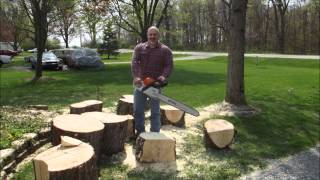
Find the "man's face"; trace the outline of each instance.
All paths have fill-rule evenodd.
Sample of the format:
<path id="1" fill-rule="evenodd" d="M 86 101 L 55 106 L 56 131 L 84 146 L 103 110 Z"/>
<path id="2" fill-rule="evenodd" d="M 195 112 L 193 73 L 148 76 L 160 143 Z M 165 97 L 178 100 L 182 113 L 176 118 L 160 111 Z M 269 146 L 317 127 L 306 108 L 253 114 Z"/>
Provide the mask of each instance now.
<path id="1" fill-rule="evenodd" d="M 148 34 L 148 41 L 151 45 L 155 45 L 158 41 L 159 39 L 159 35 L 157 31 L 153 29 L 151 29 L 149 30 L 147 36 Z"/>

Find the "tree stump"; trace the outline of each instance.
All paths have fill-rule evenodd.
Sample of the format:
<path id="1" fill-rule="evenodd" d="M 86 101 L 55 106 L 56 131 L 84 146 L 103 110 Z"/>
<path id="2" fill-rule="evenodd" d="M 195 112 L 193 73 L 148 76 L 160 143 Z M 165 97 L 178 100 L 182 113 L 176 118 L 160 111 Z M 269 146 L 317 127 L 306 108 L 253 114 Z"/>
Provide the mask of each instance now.
<path id="1" fill-rule="evenodd" d="M 100 154 L 101 146 L 103 135 L 104 125 L 99 120 L 92 118 L 90 119 L 81 115 L 71 114 L 68 114 L 64 115 L 60 115 L 54 118 L 52 122 L 52 143 L 53 145 L 57 145 L 61 143 L 60 135 L 61 136 L 69 136 L 80 140 L 88 143 L 93 146 L 94 149 L 97 156 L 101 155 Z"/>
<path id="2" fill-rule="evenodd" d="M 226 148 L 227 147 L 233 142 L 234 136 L 234 125 L 229 122 L 225 120 L 219 119 L 211 119 L 213 120 L 209 120 L 204 123 L 204 140 L 207 147 L 214 147 L 220 149 Z"/>
<path id="3" fill-rule="evenodd" d="M 160 106 L 161 119 L 161 123 L 162 125 L 171 124 L 175 126 L 182 127 L 185 125 L 185 120 L 184 115 L 185 117 L 185 112 L 182 111 L 172 106 L 168 105 L 164 105 Z"/>
<path id="4" fill-rule="evenodd" d="M 109 113 L 101 112 L 90 112 L 82 114 L 82 116 L 94 119 L 98 119 L 105 125 L 104 132 L 102 143 L 103 144 L 102 151 L 103 154 L 110 155 L 121 152 L 124 150 L 124 144 L 126 140 L 127 136 L 128 116 L 126 115 L 118 115 Z"/>
<path id="5" fill-rule="evenodd" d="M 133 95 L 123 95 L 122 98 L 121 98 L 118 100 L 117 109 L 116 111 L 118 115 L 133 115 L 133 104 L 134 102 Z"/>
<path id="6" fill-rule="evenodd" d="M 146 133 L 141 133 L 137 139 L 136 142 L 136 159 L 141 162 L 162 162 L 175 161 L 176 157 L 175 144 L 176 144 L 175 139 L 166 136 L 166 135 L 159 133 L 153 132 L 150 132 Z"/>
<path id="7" fill-rule="evenodd" d="M 97 111 L 101 112 L 102 111 L 103 103 L 102 101 L 94 100 L 85 100 L 87 101 L 78 102 L 80 103 L 75 103 L 70 105 L 70 114 L 81 114 L 85 112 Z"/>
<path id="8" fill-rule="evenodd" d="M 69 180 L 73 179 L 82 180 L 98 180 L 98 170 L 94 150 L 91 145 L 88 144 L 73 138 L 67 137 L 67 141 L 72 142 L 73 141 L 78 142 L 71 146 L 65 146 L 62 144 L 51 148 L 41 153 L 34 158 L 33 162 L 35 177 L 38 180 Z"/>

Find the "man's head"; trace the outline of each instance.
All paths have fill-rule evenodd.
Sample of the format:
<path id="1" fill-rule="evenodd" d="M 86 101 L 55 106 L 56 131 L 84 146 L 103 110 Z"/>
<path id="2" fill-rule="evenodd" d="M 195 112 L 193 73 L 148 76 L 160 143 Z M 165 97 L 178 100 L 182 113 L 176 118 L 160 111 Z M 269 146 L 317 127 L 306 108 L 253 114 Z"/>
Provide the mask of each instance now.
<path id="1" fill-rule="evenodd" d="M 149 45 L 154 46 L 156 46 L 159 40 L 160 33 L 158 28 L 154 26 L 150 26 L 152 27 L 149 27 L 147 33 L 148 41 Z"/>

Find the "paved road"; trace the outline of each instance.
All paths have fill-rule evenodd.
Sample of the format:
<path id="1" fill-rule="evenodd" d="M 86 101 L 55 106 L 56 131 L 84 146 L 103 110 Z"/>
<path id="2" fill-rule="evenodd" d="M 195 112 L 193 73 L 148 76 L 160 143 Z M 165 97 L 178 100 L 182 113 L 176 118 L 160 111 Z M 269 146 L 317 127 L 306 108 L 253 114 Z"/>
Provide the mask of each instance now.
<path id="1" fill-rule="evenodd" d="M 181 60 L 200 59 L 204 59 L 217 56 L 226 56 L 229 54 L 225 53 L 206 52 L 193 52 L 177 51 L 173 51 L 174 54 L 186 54 L 190 56 L 184 57 L 175 58 L 175 60 Z M 318 55 L 299 55 L 281 54 L 253 54 L 247 53 L 246 52 L 245 57 L 257 57 L 276 58 L 285 58 L 306 59 L 320 59 L 320 56 Z M 133 52 L 133 50 L 129 49 L 120 49 L 120 52 Z"/>
<path id="2" fill-rule="evenodd" d="M 196 60 L 207 59 L 213 57 L 221 56 L 225 56 L 229 55 L 226 53 L 222 53 L 206 52 L 193 52 L 177 51 L 173 51 L 173 54 L 185 54 L 189 56 L 184 57 L 180 57 L 174 58 L 175 62 L 177 60 Z M 271 58 L 282 58 L 293 59 L 291 58 L 298 59 L 320 59 L 320 56 L 312 55 L 296 55 L 278 54 L 245 54 L 245 57 L 252 57 Z M 129 62 L 107 62 L 104 64 L 128 64 L 132 62 L 127 61 Z M 122 53 L 131 53 L 134 51 L 131 49 L 120 49 L 119 51 Z"/>
<path id="3" fill-rule="evenodd" d="M 271 163 L 270 167 L 266 170 L 253 172 L 252 174 L 245 176 L 241 177 L 241 179 L 252 180 L 257 180 L 255 179 L 264 180 L 275 180 L 273 179 L 282 180 L 320 180 L 320 147 L 316 147 L 309 150 L 301 152 L 297 154 L 281 160 L 276 160 Z"/>

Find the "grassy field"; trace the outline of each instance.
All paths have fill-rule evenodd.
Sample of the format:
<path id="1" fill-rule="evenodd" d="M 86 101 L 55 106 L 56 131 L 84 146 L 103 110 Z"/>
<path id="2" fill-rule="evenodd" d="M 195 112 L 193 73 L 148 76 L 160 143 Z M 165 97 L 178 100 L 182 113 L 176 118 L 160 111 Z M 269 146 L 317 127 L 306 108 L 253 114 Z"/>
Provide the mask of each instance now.
<path id="1" fill-rule="evenodd" d="M 268 159 L 277 159 L 300 151 L 319 143 L 320 124 L 319 117 L 319 61 L 315 60 L 271 59 L 260 58 L 258 66 L 253 58 L 246 58 L 245 65 L 245 83 L 246 95 L 248 103 L 262 110 L 260 114 L 252 118 L 225 118 L 234 124 L 238 132 L 235 143 L 231 150 L 218 151 L 205 148 L 201 137 L 202 127 L 200 122 L 197 128 L 199 134 L 187 134 L 186 141 L 182 152 L 192 158 L 187 159 L 186 174 L 184 178 L 195 179 L 232 179 L 249 172 L 255 167 L 264 167 Z M 108 65 L 104 71 L 44 71 L 45 78 L 35 85 L 29 84 L 28 80 L 32 77 L 33 72 L 25 71 L 19 71 L 8 68 L 1 68 L 1 105 L 24 106 L 30 104 L 47 104 L 53 109 L 65 108 L 71 103 L 77 102 L 82 100 L 100 98 L 106 106 L 111 106 L 123 94 L 130 94 L 132 90 L 130 67 L 127 63 L 120 65 Z M 225 92 L 226 68 L 226 57 L 217 57 L 206 60 L 196 61 L 176 61 L 174 72 L 171 77 L 169 86 L 164 89 L 165 94 L 195 107 L 203 107 L 223 100 Z M 174 179 L 181 176 L 179 172 L 168 174 L 149 170 L 141 172 L 136 172 L 121 164 L 110 164 L 106 163 L 101 170 L 102 179 L 122 178 L 137 179 Z M 29 164 L 18 176 L 23 177 L 33 172 Z M 213 163 L 198 163 L 201 158 Z"/>

